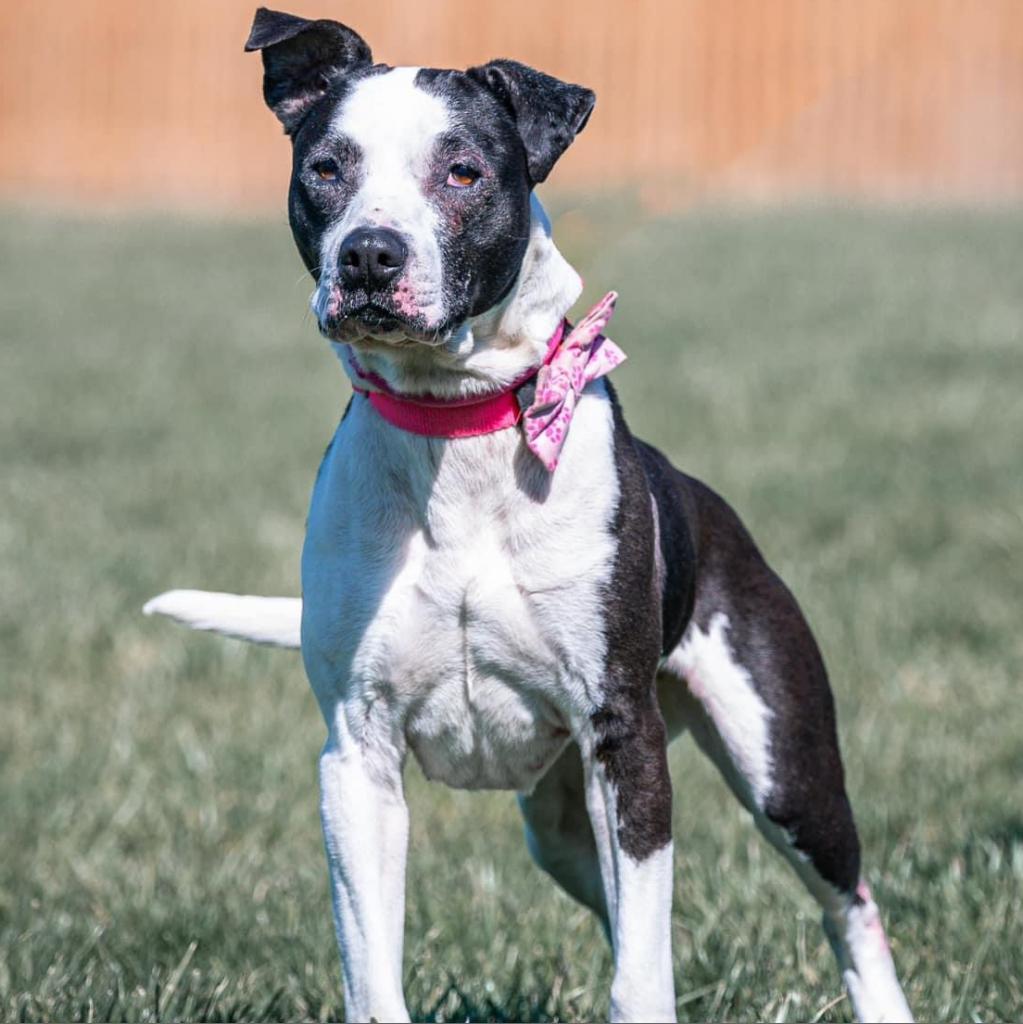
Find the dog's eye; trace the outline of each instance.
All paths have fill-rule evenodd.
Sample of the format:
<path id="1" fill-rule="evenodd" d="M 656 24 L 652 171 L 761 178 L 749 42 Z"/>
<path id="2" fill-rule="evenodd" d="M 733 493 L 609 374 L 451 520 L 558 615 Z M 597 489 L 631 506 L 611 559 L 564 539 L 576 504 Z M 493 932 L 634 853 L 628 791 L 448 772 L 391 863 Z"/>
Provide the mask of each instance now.
<path id="1" fill-rule="evenodd" d="M 313 171 L 322 181 L 329 182 L 337 180 L 339 176 L 339 169 L 337 163 L 333 160 L 328 159 L 319 161 L 311 165 Z"/>
<path id="2" fill-rule="evenodd" d="M 465 188 L 471 186 L 481 177 L 481 173 L 474 168 L 468 165 L 460 163 L 456 163 L 449 168 L 449 172 L 447 180 L 447 185 L 457 188 Z"/>

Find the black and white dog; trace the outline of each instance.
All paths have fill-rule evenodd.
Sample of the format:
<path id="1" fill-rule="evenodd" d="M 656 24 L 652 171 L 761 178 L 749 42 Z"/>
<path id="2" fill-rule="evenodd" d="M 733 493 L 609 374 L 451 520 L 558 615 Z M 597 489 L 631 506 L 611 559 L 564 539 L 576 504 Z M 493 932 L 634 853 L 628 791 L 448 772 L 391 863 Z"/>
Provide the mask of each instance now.
<path id="1" fill-rule="evenodd" d="M 671 940 L 672 844 L 667 742 L 687 729 L 822 907 L 825 929 L 860 1021 L 910 1020 L 875 904 L 861 874 L 858 839 L 844 785 L 831 695 L 821 655 L 792 595 L 766 564 L 737 516 L 721 498 L 630 434 L 612 388 L 600 376 L 581 387 L 555 472 L 544 467 L 516 426 L 457 437 L 402 428 L 380 413 L 373 396 L 460 406 L 527 389 L 582 286 L 558 251 L 534 191 L 591 115 L 594 93 L 504 59 L 463 71 L 374 65 L 369 46 L 347 26 L 259 9 L 246 49 L 263 51 L 265 98 L 294 144 L 289 215 L 298 250 L 317 284 L 311 303 L 320 326 L 358 387 L 322 463 L 314 489 L 302 562 L 303 600 L 175 591 L 154 599 L 145 610 L 253 641 L 300 648 L 329 733 L 320 758 L 321 807 L 349 1020 L 408 1020 L 402 989 L 404 884 L 408 821 L 401 771 L 410 748 L 429 777 L 455 787 L 518 790 L 530 850 L 539 864 L 601 919 L 615 951 L 610 1011 L 614 1020 L 657 1021 L 676 1019 Z"/>

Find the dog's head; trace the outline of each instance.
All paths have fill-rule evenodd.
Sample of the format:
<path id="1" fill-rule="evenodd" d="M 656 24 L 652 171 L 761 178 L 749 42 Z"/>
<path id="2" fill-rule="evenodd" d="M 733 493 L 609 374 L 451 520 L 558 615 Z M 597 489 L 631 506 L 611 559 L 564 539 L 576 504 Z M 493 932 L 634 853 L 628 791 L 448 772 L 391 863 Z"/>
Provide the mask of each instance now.
<path id="1" fill-rule="evenodd" d="M 499 60 L 463 71 L 374 65 L 370 48 L 357 33 L 336 21 L 307 19 L 259 8 L 245 49 L 263 51 L 265 98 L 294 144 L 288 213 L 298 250 L 317 283 L 312 305 L 322 331 L 329 339 L 374 348 L 444 346 L 463 325 L 500 305 L 516 284 L 531 235 L 531 194 L 586 123 L 595 99 L 590 90 L 563 82 L 514 61 Z"/>

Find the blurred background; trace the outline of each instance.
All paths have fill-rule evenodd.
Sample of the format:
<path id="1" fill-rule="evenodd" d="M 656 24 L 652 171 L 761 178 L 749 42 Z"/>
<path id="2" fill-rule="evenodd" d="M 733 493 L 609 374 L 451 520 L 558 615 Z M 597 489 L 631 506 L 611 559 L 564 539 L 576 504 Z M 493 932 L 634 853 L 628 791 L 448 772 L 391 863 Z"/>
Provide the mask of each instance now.
<path id="1" fill-rule="evenodd" d="M 497 56 L 514 57 L 597 90 L 599 112 L 558 171 L 559 188 L 631 187 L 655 205 L 725 198 L 756 200 L 832 195 L 891 200 L 1006 200 L 1023 192 L 1023 7 L 1015 0 L 707 0 L 638 0 L 623 6 L 596 0 L 522 0 L 507 4 L 455 0 L 413 4 L 390 0 L 361 4 L 308 0 L 300 5 L 307 17 L 350 17 L 384 63 L 463 67 Z M 142 4 L 128 0 L 39 0 L 0 7 L 0 138 L 0 190 L 16 198 L 260 210 L 279 208 L 289 158 L 263 109 L 252 101 L 258 58 L 241 52 L 254 5 L 246 0 L 181 0 L 173 4 Z"/>
<path id="2" fill-rule="evenodd" d="M 293 0 L 293 12 L 349 21 L 384 62 L 464 66 L 507 55 L 597 89 L 597 111 L 544 190 L 558 242 L 588 282 L 580 309 L 613 287 L 622 294 L 611 333 L 631 356 L 614 378 L 633 429 L 730 499 L 805 609 L 829 663 L 867 875 L 883 908 L 909 1000 L 921 1020 L 1017 1020 L 1023 1003 L 1023 709 L 1023 543 L 1023 5 L 1017 0 L 758 0 L 365 3 Z M 349 387 L 306 310 L 312 285 L 293 248 L 285 212 L 290 146 L 262 101 L 260 59 L 243 53 L 253 2 L 128 3 L 123 0 L 0 2 L 0 1020 L 336 1020 L 343 1014 L 315 794 L 322 725 L 296 656 L 185 632 L 139 614 L 145 599 L 174 585 L 295 595 L 309 486 Z M 512 794 L 466 795 L 427 785 L 413 764 L 406 773 L 413 821 L 405 974 L 410 1007 L 420 1020 L 594 1020 L 606 1015 L 610 960 L 597 926 L 529 863 Z M 677 873 L 673 929 L 680 1020 L 848 1020 L 850 1011 L 812 906 L 690 743 L 673 747 Z"/>

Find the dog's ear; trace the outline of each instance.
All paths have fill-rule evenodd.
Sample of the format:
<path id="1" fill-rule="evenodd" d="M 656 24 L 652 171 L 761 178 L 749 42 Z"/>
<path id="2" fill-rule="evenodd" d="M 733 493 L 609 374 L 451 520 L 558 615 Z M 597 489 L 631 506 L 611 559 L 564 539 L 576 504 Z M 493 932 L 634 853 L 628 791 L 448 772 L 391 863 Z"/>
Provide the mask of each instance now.
<path id="1" fill-rule="evenodd" d="M 265 100 L 284 126 L 286 133 L 293 135 L 307 112 L 327 90 L 334 79 L 355 69 L 372 65 L 372 55 L 369 46 L 357 33 L 340 23 L 330 20 L 310 20 L 261 7 L 257 9 L 249 38 L 245 45 L 245 51 L 261 50 L 264 67 L 263 91 Z"/>
<path id="2" fill-rule="evenodd" d="M 508 108 L 515 120 L 526 151 L 529 175 L 534 184 L 544 181 L 558 159 L 586 124 L 595 103 L 595 94 L 589 89 L 562 81 L 513 60 L 496 60 L 481 66 L 470 68 L 468 74 L 483 84 Z"/>

